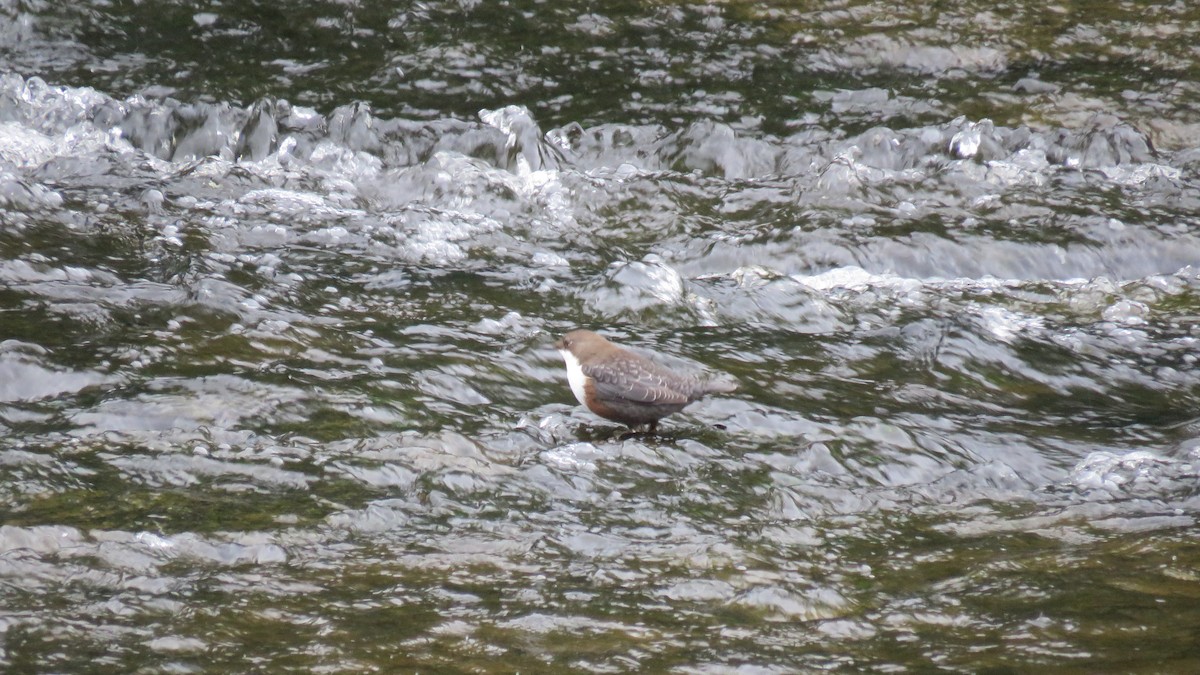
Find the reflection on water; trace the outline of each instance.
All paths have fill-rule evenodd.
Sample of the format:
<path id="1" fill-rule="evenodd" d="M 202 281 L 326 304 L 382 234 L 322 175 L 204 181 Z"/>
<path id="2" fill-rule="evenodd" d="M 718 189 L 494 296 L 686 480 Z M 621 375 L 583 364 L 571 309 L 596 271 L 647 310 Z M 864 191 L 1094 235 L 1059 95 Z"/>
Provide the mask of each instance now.
<path id="1" fill-rule="evenodd" d="M 1194 67 L 1195 12 L 1181 5 L 1088 13 L 947 9 L 933 22 L 916 10 L 863 4 L 844 9 L 689 5 L 596 13 L 594 8 L 475 4 L 279 6 L 275 15 L 237 3 L 213 7 L 8 7 L 0 81 L 0 484 L 0 664 L 11 670 L 244 670 L 247 663 L 312 670 L 726 671 L 1035 669 L 1063 664 L 1185 670 L 1195 654 L 1200 453 L 1197 412 L 1200 292 L 1195 87 L 1172 73 Z M 738 378 L 740 391 L 703 400 L 666 421 L 659 436 L 629 435 L 575 405 L 552 339 L 575 326 Z M 494 33 L 498 25 L 529 37 L 519 48 Z M 1111 82 L 1115 55 L 1135 74 Z"/>

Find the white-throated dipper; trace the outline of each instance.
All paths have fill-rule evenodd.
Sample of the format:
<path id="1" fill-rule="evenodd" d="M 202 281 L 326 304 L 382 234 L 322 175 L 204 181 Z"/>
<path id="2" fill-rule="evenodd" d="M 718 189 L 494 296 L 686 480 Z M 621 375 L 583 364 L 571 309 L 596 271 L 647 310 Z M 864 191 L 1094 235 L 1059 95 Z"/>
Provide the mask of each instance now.
<path id="1" fill-rule="evenodd" d="M 580 403 L 601 417 L 627 425 L 632 429 L 645 424 L 652 433 L 661 418 L 679 411 L 689 404 L 711 393 L 727 393 L 737 390 L 737 384 L 718 381 L 703 381 L 691 376 L 681 375 L 623 348 L 589 330 L 574 330 L 564 335 L 554 345 L 565 361 L 570 388 Z"/>

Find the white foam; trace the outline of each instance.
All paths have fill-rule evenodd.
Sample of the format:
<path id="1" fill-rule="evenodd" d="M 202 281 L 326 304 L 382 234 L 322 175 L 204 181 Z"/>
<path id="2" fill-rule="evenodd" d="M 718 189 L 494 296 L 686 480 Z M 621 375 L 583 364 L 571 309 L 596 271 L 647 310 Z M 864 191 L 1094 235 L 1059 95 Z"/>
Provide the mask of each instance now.
<path id="1" fill-rule="evenodd" d="M 982 320 L 984 328 L 997 338 L 1006 342 L 1010 342 L 1019 334 L 1041 329 L 1045 323 L 1041 317 L 1015 312 L 1003 307 L 975 305 L 973 308 L 975 312 Z"/>
<path id="2" fill-rule="evenodd" d="M 1116 490 L 1141 477 L 1149 476 L 1155 469 L 1168 462 L 1164 458 L 1147 451 L 1133 451 L 1122 454 L 1106 451 L 1092 452 L 1072 470 L 1068 482 L 1084 490 L 1097 489 Z"/>

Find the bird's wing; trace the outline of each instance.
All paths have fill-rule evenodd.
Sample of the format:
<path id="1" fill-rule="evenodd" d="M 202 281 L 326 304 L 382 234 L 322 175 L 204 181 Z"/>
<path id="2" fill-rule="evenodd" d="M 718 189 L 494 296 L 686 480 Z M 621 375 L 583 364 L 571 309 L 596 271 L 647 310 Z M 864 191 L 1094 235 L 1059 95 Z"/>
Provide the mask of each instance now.
<path id="1" fill-rule="evenodd" d="M 646 361 L 629 359 L 624 359 L 617 363 L 608 361 L 583 367 L 584 373 L 594 381 L 595 393 L 601 400 L 617 398 L 653 405 L 684 405 L 691 402 L 695 384 Z"/>

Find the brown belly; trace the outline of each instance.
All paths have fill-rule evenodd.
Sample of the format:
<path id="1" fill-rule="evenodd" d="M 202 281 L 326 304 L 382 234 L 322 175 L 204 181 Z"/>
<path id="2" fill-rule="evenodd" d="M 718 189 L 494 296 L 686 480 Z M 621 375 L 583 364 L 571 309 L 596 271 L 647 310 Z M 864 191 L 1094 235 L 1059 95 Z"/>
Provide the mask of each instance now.
<path id="1" fill-rule="evenodd" d="M 602 400 L 592 394 L 589 398 L 587 407 L 598 416 L 630 426 L 635 426 L 656 422 L 666 416 L 678 412 L 683 409 L 684 405 L 676 404 L 651 404 L 621 399 L 612 399 Z"/>

